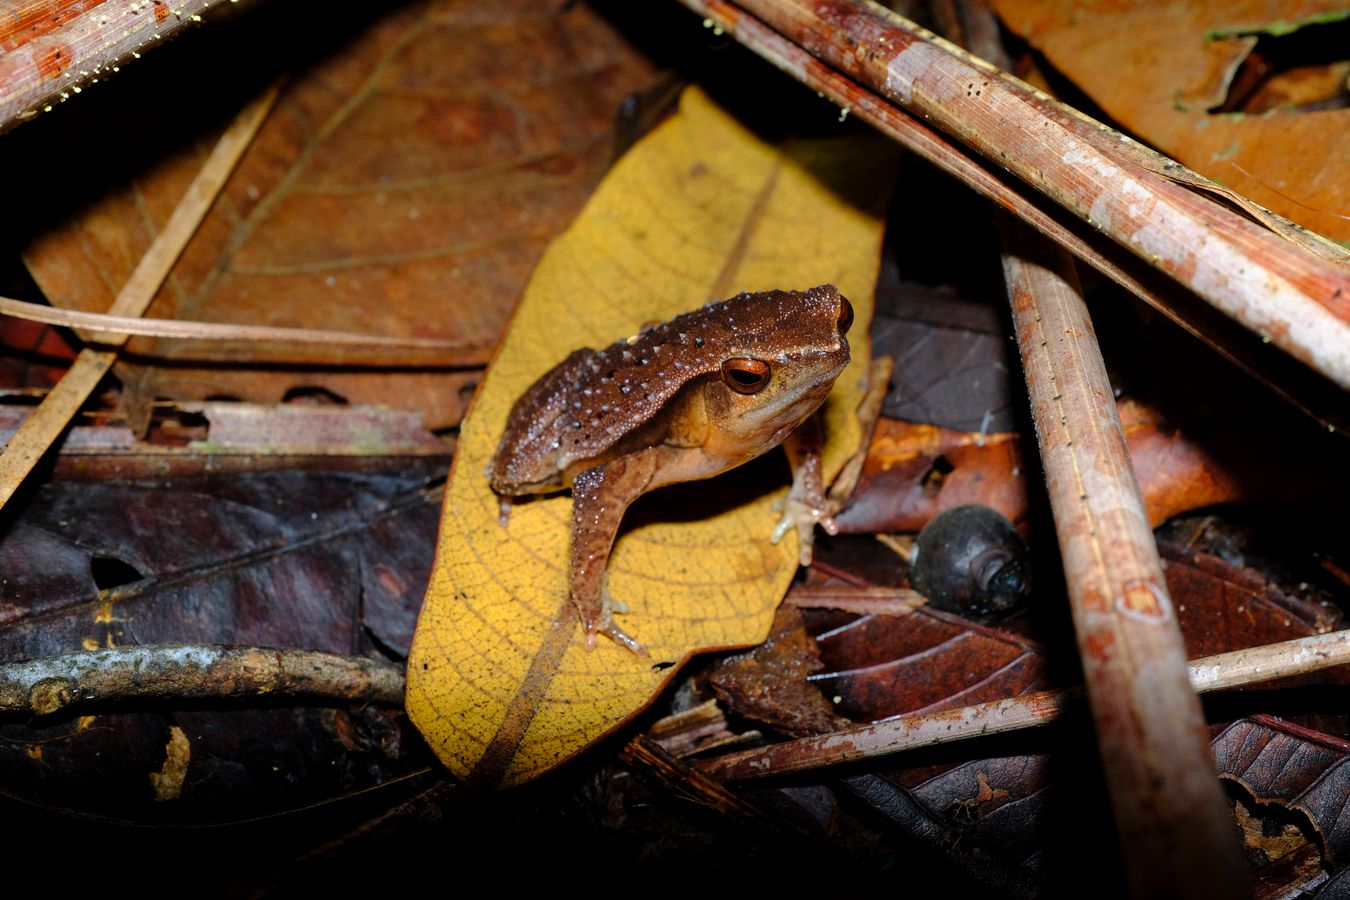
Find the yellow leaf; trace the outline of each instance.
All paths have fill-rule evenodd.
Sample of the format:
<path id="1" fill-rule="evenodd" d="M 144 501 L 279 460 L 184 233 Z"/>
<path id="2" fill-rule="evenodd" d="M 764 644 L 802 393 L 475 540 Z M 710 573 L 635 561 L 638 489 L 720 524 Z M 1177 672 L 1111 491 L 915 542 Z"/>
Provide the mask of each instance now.
<path id="1" fill-rule="evenodd" d="M 492 784 L 518 784 L 562 762 L 642 709 L 686 658 L 702 649 L 741 646 L 762 641 L 798 561 L 794 535 L 775 547 L 767 541 L 778 515 L 769 508 L 787 487 L 746 496 L 733 489 L 744 470 L 655 492 L 631 510 L 608 564 L 610 593 L 628 606 L 618 622 L 652 653 L 646 660 L 603 638 L 589 651 L 567 597 L 571 498 L 566 493 L 517 504 L 505 529 L 484 472 L 514 401 L 534 380 L 578 347 L 602 348 L 642 327 L 744 290 L 799 289 L 831 281 L 854 303 L 858 321 L 850 335 L 854 357 L 826 403 L 826 473 L 831 478 L 862 440 L 855 415 L 870 357 L 866 336 L 882 233 L 881 217 L 895 160 L 893 149 L 876 140 L 840 139 L 773 146 L 761 142 L 695 89 L 689 89 L 677 113 L 619 161 L 578 219 L 546 252 L 527 289 L 463 427 L 445 499 L 437 558 L 409 659 L 407 705 L 411 717 L 443 762 L 458 776 Z M 672 521 L 668 509 L 691 498 L 707 517 Z"/>

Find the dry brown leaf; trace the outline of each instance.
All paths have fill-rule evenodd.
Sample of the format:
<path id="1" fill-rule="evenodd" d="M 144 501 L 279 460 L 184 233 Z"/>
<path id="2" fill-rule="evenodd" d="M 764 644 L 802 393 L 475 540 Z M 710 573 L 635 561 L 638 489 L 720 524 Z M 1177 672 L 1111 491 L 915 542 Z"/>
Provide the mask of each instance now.
<path id="1" fill-rule="evenodd" d="M 649 649 L 652 659 L 642 659 L 608 640 L 588 652 L 567 598 L 571 498 L 563 494 L 519 505 L 504 529 L 497 522 L 497 502 L 483 474 L 513 402 L 538 376 L 579 346 L 599 347 L 714 298 L 745 290 L 797 288 L 833 281 L 855 304 L 860 324 L 870 317 L 882 226 L 880 216 L 895 155 L 881 142 L 802 142 L 778 150 L 758 140 L 696 90 L 685 94 L 679 113 L 644 140 L 616 166 L 579 219 L 548 251 L 536 272 L 464 428 L 445 502 L 438 558 L 409 662 L 408 710 L 434 749 L 455 774 L 493 783 L 518 783 L 557 765 L 640 710 L 674 671 L 672 666 L 700 649 L 745 645 L 762 640 L 797 563 L 796 539 L 774 546 L 767 541 L 775 516 L 769 505 L 784 492 L 758 486 L 743 469 L 711 482 L 673 487 L 648 497 L 645 520 L 621 534 L 609 563 L 610 591 L 629 606 L 620 623 Z M 870 358 L 863 326 L 855 326 L 854 357 L 826 404 L 827 474 L 837 472 L 862 437 L 855 416 Z M 670 505 L 691 502 L 700 511 L 686 521 L 670 521 Z"/>
<path id="2" fill-rule="evenodd" d="M 297 76 L 148 311 L 149 317 L 322 328 L 392 336 L 438 337 L 490 347 L 546 243 L 574 216 L 609 162 L 614 112 L 624 95 L 644 85 L 651 68 L 587 6 L 533 0 L 505 6 L 415 4 L 385 15 L 339 51 Z M 200 164 L 197 149 L 162 156 L 146 170 L 145 140 L 125 162 L 125 181 L 101 199 L 32 239 L 23 256 L 51 303 L 103 312 Z M 458 422 L 477 372 L 239 369 L 183 364 L 158 367 L 119 363 L 118 373 L 142 397 L 206 399 L 225 396 L 273 404 L 297 388 L 323 388 L 353 403 L 381 403 L 419 409 L 433 429 Z M 63 174 L 59 198 L 43 183 L 42 210 L 83 202 L 104 190 L 110 163 L 100 156 L 100 166 L 51 166 Z M 118 128 L 155 134 L 160 148 L 182 135 L 165 134 L 163 98 L 155 95 L 141 114 L 122 108 Z M 128 353 L 192 357 L 201 347 L 137 338 Z"/>
<path id="3" fill-rule="evenodd" d="M 994 0 L 993 5 L 1007 26 L 1047 55 L 1050 61 L 1122 125 L 1196 171 L 1317 232 L 1344 242 L 1350 235 L 1350 108 L 1301 111 L 1280 108 L 1258 116 L 1214 114 L 1209 110 L 1223 101 L 1235 69 L 1253 48 L 1258 33 L 1279 34 L 1299 26 L 1312 28 L 1346 14 L 1343 0 L 1244 0 L 1221 3 L 1192 0 L 1165 3 L 1101 2 L 1090 0 L 1048 3 L 1041 0 Z"/>

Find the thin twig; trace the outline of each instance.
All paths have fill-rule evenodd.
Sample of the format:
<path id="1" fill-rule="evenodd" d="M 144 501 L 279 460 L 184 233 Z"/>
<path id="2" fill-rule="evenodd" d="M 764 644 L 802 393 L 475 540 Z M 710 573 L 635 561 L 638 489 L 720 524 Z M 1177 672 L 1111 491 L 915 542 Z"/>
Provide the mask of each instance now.
<path id="1" fill-rule="evenodd" d="M 918 592 L 910 589 L 886 587 L 852 587 L 845 589 L 797 586 L 790 590 L 783 601 L 786 605 L 808 609 L 825 609 L 855 612 L 861 615 L 906 615 L 926 605 L 928 600 Z M 819 568 L 818 563 L 813 562 L 813 567 Z"/>
<path id="2" fill-rule="evenodd" d="M 243 109 L 223 134 L 192 183 L 114 301 L 108 313 L 115 316 L 139 316 L 144 313 L 261 126 L 279 95 L 280 85 L 276 83 Z M 117 359 L 117 350 L 82 350 L 66 373 L 0 453 L 0 508 L 5 504 L 54 443 Z M 103 343 L 116 349 L 126 343 L 127 335 L 110 335 Z"/>
<path id="3" fill-rule="evenodd" d="M 1350 663 L 1350 629 L 1332 632 L 1208 656 L 1188 664 L 1189 679 L 1194 690 L 1201 693 L 1230 689 L 1280 678 L 1305 674 Z"/>
<path id="4" fill-rule="evenodd" d="M 185 340 L 234 341 L 254 343 L 273 342 L 285 345 L 305 344 L 330 348 L 326 356 L 333 365 L 362 365 L 472 368 L 485 365 L 490 359 L 492 346 L 436 338 L 390 337 L 327 330 L 131 317 L 56 308 L 0 296 L 0 314 L 53 325 L 64 326 L 102 334 L 146 336 Z M 303 358 L 309 365 L 325 361 L 311 352 Z M 257 354 L 251 354 L 246 361 L 257 362 Z"/>
<path id="5" fill-rule="evenodd" d="M 658 781 L 669 791 L 710 809 L 727 818 L 776 833 L 788 833 L 782 820 L 776 819 L 736 792 L 675 756 L 655 741 L 639 734 L 620 751 L 620 757 L 629 767 Z"/>
<path id="6" fill-rule="evenodd" d="M 385 661 L 307 650 L 277 649 L 224 645 L 163 644 L 80 652 L 27 661 L 0 664 L 0 711 L 47 715 L 75 705 L 152 700 L 181 700 L 252 697 L 310 697 L 384 705 L 402 705 L 404 693 L 403 667 Z"/>
<path id="7" fill-rule="evenodd" d="M 769 777 L 878 757 L 909 750 L 1043 725 L 1060 717 L 1066 705 L 1081 692 L 1081 688 L 1061 691 L 1045 691 L 934 713 L 902 716 L 835 732 L 708 759 L 697 764 L 699 769 L 723 781 Z M 1350 664 L 1350 629 L 1211 656 L 1190 663 L 1188 670 L 1193 690 L 1202 693 L 1230 689 L 1260 682 Z"/>

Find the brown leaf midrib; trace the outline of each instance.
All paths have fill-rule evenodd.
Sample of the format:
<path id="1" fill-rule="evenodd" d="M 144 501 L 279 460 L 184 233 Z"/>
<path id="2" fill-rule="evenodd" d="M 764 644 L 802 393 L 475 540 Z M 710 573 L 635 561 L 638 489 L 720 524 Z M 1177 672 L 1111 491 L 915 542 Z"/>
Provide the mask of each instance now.
<path id="1" fill-rule="evenodd" d="M 575 606 L 567 596 L 561 600 L 558 614 L 553 618 L 538 648 L 531 658 L 530 665 L 504 712 L 499 727 L 476 764 L 464 780 L 470 788 L 490 789 L 497 787 L 516 756 L 516 751 L 540 708 L 546 693 L 560 667 L 563 658 L 576 632 L 578 617 Z"/>

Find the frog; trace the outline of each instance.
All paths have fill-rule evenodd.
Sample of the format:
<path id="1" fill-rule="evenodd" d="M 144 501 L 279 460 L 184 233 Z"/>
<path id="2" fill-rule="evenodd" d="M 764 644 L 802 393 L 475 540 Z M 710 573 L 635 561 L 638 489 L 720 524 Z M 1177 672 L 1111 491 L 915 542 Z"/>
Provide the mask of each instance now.
<path id="1" fill-rule="evenodd" d="M 775 544 L 793 529 L 799 536 L 799 562 L 811 563 L 815 526 L 836 533 L 822 485 L 820 428 L 813 418 L 851 358 L 847 335 L 854 318 L 853 306 L 831 283 L 801 291 L 744 292 L 648 327 L 601 350 L 579 348 L 541 376 L 514 403 L 486 475 L 501 505 L 501 525 L 508 526 L 512 499 L 571 489 L 573 504 L 569 550 L 568 595 L 584 629 L 584 646 L 593 650 L 600 634 L 644 657 L 646 648 L 614 621 L 626 608 L 608 594 L 607 562 L 625 511 L 638 497 L 659 487 L 717 476 L 784 443 L 793 471 L 793 484 L 770 538 Z"/>

